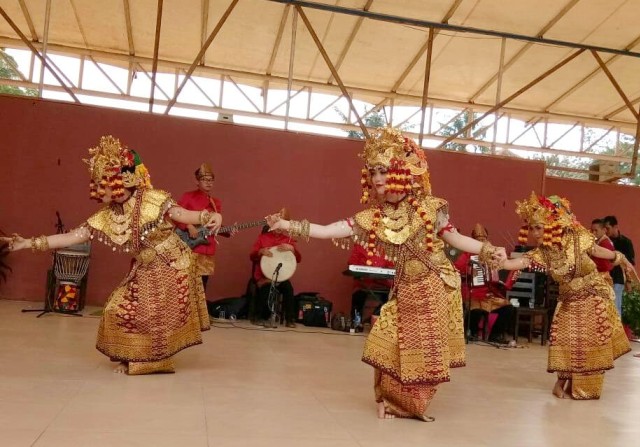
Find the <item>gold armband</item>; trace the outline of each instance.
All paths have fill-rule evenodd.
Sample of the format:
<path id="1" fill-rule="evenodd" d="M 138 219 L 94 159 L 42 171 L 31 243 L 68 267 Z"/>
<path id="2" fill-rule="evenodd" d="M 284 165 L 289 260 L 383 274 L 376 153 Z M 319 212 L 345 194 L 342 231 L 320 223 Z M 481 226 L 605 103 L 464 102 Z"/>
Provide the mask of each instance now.
<path id="1" fill-rule="evenodd" d="M 308 243 L 310 235 L 310 222 L 305 219 L 301 221 L 290 220 L 289 225 L 289 233 L 291 237 L 296 238 L 300 237 L 304 238 Z"/>
<path id="2" fill-rule="evenodd" d="M 211 212 L 207 210 L 202 210 L 200 213 L 199 217 L 200 225 L 204 226 L 205 225 L 210 221 L 213 216 L 214 213 Z"/>
<path id="3" fill-rule="evenodd" d="M 615 255 L 612 261 L 613 266 L 617 266 L 621 264 L 626 258 L 621 252 L 617 251 L 614 251 Z"/>
<path id="4" fill-rule="evenodd" d="M 43 235 L 36 237 L 35 236 L 31 238 L 31 248 L 33 252 L 38 251 L 45 251 L 49 250 L 49 246 L 47 236 Z"/>

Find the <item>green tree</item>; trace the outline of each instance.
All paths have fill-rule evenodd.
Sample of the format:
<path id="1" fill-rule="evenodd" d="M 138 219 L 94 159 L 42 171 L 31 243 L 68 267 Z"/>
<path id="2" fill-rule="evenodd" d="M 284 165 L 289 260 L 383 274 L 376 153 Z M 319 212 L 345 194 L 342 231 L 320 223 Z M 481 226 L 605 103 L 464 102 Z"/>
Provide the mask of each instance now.
<path id="1" fill-rule="evenodd" d="M 440 135 L 446 137 L 459 134 L 462 129 L 475 119 L 475 114 L 468 110 L 456 116 L 454 120 L 449 123 L 437 133 Z M 490 147 L 483 145 L 457 143 L 452 141 L 444 145 L 445 149 L 462 152 L 469 152 L 469 149 L 473 149 L 473 152 L 478 153 L 491 153 Z M 485 137 L 489 126 L 480 126 L 476 124 L 473 128 L 467 129 L 463 134 L 458 136 L 463 138 L 482 139 Z M 440 123 L 441 128 L 445 123 Z"/>
<path id="2" fill-rule="evenodd" d="M 368 128 L 375 128 L 384 127 L 388 125 L 386 114 L 380 110 L 373 111 L 365 116 L 363 121 L 365 126 Z M 351 130 L 347 132 L 348 138 L 360 139 L 364 139 L 364 134 L 360 131 Z M 349 122 L 348 118 L 339 108 L 334 106 L 334 110 L 345 122 Z M 414 127 L 414 125 L 406 125 L 401 126 L 401 130 L 407 131 Z"/>
<path id="3" fill-rule="evenodd" d="M 6 79 L 19 80 L 21 79 L 15 59 L 11 56 L 2 48 L 0 48 L 0 78 Z M 17 87 L 5 85 L 0 85 L 0 94 L 6 94 L 28 96 L 37 96 L 37 89 Z"/>

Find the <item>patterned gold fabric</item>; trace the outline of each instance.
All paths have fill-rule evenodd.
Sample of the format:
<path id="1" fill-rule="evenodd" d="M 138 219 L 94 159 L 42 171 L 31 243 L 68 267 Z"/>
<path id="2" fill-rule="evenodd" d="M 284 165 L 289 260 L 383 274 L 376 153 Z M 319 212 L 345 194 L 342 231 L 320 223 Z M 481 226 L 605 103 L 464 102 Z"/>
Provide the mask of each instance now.
<path id="1" fill-rule="evenodd" d="M 170 358 L 180 350 L 202 342 L 200 331 L 209 329 L 209 322 L 202 283 L 196 273 L 192 252 L 174 232 L 172 223 L 165 219 L 165 213 L 174 204 L 169 195 L 159 190 L 140 190 L 122 205 L 111 204 L 88 219 L 87 226 L 95 238 L 115 247 L 125 247 L 135 256 L 129 274 L 108 298 L 98 332 L 97 349 L 114 360 L 129 362 L 129 374 L 144 374 L 152 372 L 170 372 L 173 368 Z"/>
<path id="2" fill-rule="evenodd" d="M 570 387 L 567 391 L 573 399 L 580 400 L 588 400 L 599 399 L 601 395 L 604 382 L 604 372 L 596 372 L 592 373 L 581 374 L 577 373 L 558 373 L 558 377 L 561 379 L 570 380 Z"/>
<path id="3" fill-rule="evenodd" d="M 201 276 L 208 276 L 213 275 L 215 268 L 215 260 L 214 256 L 201 254 L 199 253 L 194 253 L 195 257 L 196 271 L 196 275 Z"/>
<path id="4" fill-rule="evenodd" d="M 572 229 L 565 230 L 562 248 L 538 248 L 526 254 L 534 263 L 544 267 L 547 271 L 559 284 L 559 298 L 551 326 L 548 371 L 561 373 L 565 376 L 584 376 L 589 378 L 583 380 L 585 389 L 603 378 L 604 371 L 613 368 L 613 360 L 631 350 L 614 303 L 614 291 L 597 270 L 595 264 L 588 254 L 595 242 L 593 236 L 580 225 Z M 583 392 L 575 393 L 585 399 L 596 395 L 595 391 Z"/>
<path id="5" fill-rule="evenodd" d="M 422 418 L 435 391 L 435 385 L 450 380 L 449 371 L 451 367 L 464 366 L 465 360 L 460 278 L 445 254 L 443 241 L 436 238 L 433 242 L 433 252 L 427 251 L 423 242 L 425 238 L 424 223 L 407 203 L 402 202 L 396 206 L 384 205 L 382 224 L 377 235 L 379 250 L 395 261 L 396 275 L 389 301 L 382 307 L 380 317 L 373 327 L 365 343 L 363 361 L 376 368 L 376 397 L 395 415 Z M 359 243 L 372 227 L 372 210 L 366 210 L 354 216 L 354 240 Z M 428 196 L 421 205 L 430 212 L 430 220 L 446 222 L 446 201 Z"/>

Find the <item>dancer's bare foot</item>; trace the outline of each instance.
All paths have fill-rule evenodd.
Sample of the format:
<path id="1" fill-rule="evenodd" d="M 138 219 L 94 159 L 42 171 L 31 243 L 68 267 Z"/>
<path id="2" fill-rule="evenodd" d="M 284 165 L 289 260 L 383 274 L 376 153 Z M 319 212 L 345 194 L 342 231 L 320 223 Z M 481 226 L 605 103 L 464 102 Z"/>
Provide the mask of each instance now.
<path id="1" fill-rule="evenodd" d="M 379 419 L 394 419 L 395 415 L 386 412 L 385 405 L 384 407 L 384 402 L 380 402 L 376 405 L 378 405 L 378 415 Z"/>
<path id="2" fill-rule="evenodd" d="M 569 397 L 565 393 L 565 387 L 568 381 L 565 379 L 558 379 L 556 382 L 552 391 L 553 395 L 561 399 Z"/>
<path id="3" fill-rule="evenodd" d="M 640 353 L 636 354 L 635 353 L 633 357 L 638 357 L 636 358 L 640 357 Z"/>
<path id="4" fill-rule="evenodd" d="M 128 372 L 128 367 L 127 363 L 123 362 L 121 362 L 113 371 L 114 373 L 119 374 L 127 374 Z"/>

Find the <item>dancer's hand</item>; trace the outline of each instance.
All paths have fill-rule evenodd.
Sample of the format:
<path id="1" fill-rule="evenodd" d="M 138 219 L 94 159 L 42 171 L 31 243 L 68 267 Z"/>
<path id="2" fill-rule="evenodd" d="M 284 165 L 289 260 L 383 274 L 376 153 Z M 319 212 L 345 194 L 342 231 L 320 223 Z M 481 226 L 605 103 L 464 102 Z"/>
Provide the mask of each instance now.
<path id="1" fill-rule="evenodd" d="M 25 239 L 16 233 L 15 233 L 10 237 L 0 237 L 0 242 L 7 244 L 9 251 L 16 251 L 28 248 L 30 247 L 30 240 Z"/>
<path id="2" fill-rule="evenodd" d="M 218 213 L 213 213 L 212 217 L 209 220 L 204 226 L 208 228 L 213 231 L 211 232 L 216 232 L 220 229 L 222 222 L 222 216 Z"/>
<path id="3" fill-rule="evenodd" d="M 270 231 L 274 231 L 281 230 L 286 231 L 289 227 L 289 221 L 282 219 L 279 213 L 277 214 L 273 214 L 265 217 L 267 224 L 270 228 Z"/>
<path id="4" fill-rule="evenodd" d="M 506 253 L 506 249 L 503 247 L 496 247 L 494 252 L 492 256 L 493 260 L 499 265 L 501 264 L 508 259 L 508 257 Z"/>

